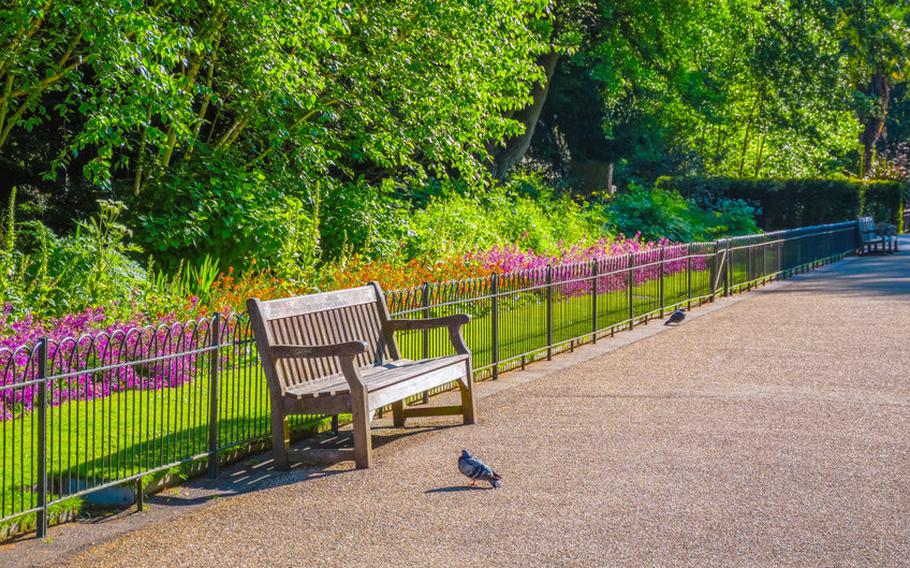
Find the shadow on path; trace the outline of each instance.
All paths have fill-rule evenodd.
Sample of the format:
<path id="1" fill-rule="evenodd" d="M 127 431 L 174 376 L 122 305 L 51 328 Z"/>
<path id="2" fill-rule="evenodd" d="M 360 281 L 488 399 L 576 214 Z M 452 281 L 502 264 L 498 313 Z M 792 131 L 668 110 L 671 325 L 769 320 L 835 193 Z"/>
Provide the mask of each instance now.
<path id="1" fill-rule="evenodd" d="M 457 486 L 450 486 L 431 489 L 424 492 L 425 494 L 448 493 L 452 493 L 470 491 L 483 491 L 492 490 L 492 487 L 488 487 L 464 485 L 459 485 Z"/>
<path id="2" fill-rule="evenodd" d="M 220 498 L 228 497 L 281 486 L 289 485 L 346 473 L 354 470 L 353 461 L 324 465 L 291 464 L 289 471 L 275 470 L 270 451 L 250 456 L 238 463 L 221 469 L 216 479 L 201 477 L 192 479 L 177 487 L 165 490 L 148 498 L 147 502 L 154 504 L 179 507 L 196 505 Z M 403 429 L 374 425 L 372 431 L 372 441 L 374 449 L 429 431 L 443 430 L 458 426 L 454 425 L 416 426 Z M 353 448 L 352 432 L 348 429 L 343 429 L 337 435 L 327 432 L 316 437 L 306 439 L 292 445 L 292 449 L 301 450 L 316 448 Z"/>
<path id="3" fill-rule="evenodd" d="M 7 566 L 6 562 L 15 555 L 17 566 L 55 566 L 59 560 L 89 546 L 114 539 L 126 533 L 143 530 L 156 522 L 173 518 L 180 511 L 245 494 L 337 476 L 354 471 L 354 461 L 323 465 L 292 464 L 288 471 L 275 470 L 269 450 L 252 454 L 235 463 L 220 468 L 216 479 L 209 479 L 204 475 L 187 480 L 174 487 L 167 488 L 145 498 L 146 508 L 142 513 L 138 513 L 135 506 L 117 509 L 95 509 L 85 512 L 74 522 L 55 527 L 50 539 L 38 540 L 33 533 L 23 534 L 0 545 L 0 566 Z M 372 430 L 372 442 L 374 449 L 430 431 L 444 430 L 460 426 L 456 424 L 418 424 L 404 429 L 391 427 L 390 417 L 375 419 Z M 337 435 L 328 432 L 293 443 L 291 447 L 295 449 L 354 447 L 350 426 L 344 426 Z M 454 488 L 440 488 L 439 492 L 459 490 Z"/>

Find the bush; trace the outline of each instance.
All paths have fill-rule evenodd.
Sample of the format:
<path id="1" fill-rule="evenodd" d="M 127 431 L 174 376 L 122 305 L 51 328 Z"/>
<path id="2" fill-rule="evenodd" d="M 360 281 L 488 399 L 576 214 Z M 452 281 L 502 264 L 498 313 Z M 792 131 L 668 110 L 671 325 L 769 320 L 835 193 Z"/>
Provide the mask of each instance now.
<path id="1" fill-rule="evenodd" d="M 426 206 L 412 213 L 405 251 L 409 258 L 441 259 L 508 244 L 542 253 L 552 253 L 560 249 L 561 243 L 578 243 L 598 238 L 603 224 L 602 211 L 591 208 L 566 196 L 559 196 L 536 174 L 518 174 L 507 182 L 494 184 L 484 193 L 466 191 L 460 184 L 436 182 L 435 189 Z"/>
<path id="2" fill-rule="evenodd" d="M 410 220 L 405 251 L 406 256 L 412 258 L 440 259 L 454 256 L 468 251 L 484 249 L 498 244 L 503 240 L 494 221 L 487 214 L 490 200 L 477 195 L 463 195 L 453 192 L 442 196 L 432 198 L 425 208 L 414 211 Z M 493 200 L 501 206 L 504 203 L 500 200 Z"/>
<path id="3" fill-rule="evenodd" d="M 843 179 L 758 179 L 679 177 L 666 177 L 658 179 L 657 184 L 660 188 L 677 191 L 701 204 L 714 204 L 723 199 L 741 199 L 757 206 L 761 211 L 758 220 L 760 226 L 766 230 L 772 230 L 831 223 L 852 219 L 862 214 L 870 214 L 880 221 L 886 221 L 898 224 L 906 186 L 900 182 L 890 181 L 870 181 Z"/>
<path id="4" fill-rule="evenodd" d="M 16 225 L 12 213 L 7 216 L 5 247 L 0 256 L 0 290 L 8 311 L 13 316 L 30 313 L 38 317 L 44 317 L 74 313 L 98 306 L 105 306 L 109 313 L 127 317 L 134 312 L 138 297 L 146 283 L 146 274 L 140 265 L 127 256 L 140 250 L 128 242 L 130 231 L 118 221 L 124 208 L 121 203 L 102 201 L 97 216 L 79 224 L 76 233 L 60 238 L 37 221 Z"/>
<path id="5" fill-rule="evenodd" d="M 371 259 L 382 258 L 397 258 L 401 255 L 400 244 L 407 232 L 408 206 L 396 198 L 394 184 L 388 179 L 377 186 L 369 184 L 362 179 L 357 182 L 330 184 L 319 198 L 318 224 L 322 259 L 330 261 L 358 255 Z"/>
<path id="6" fill-rule="evenodd" d="M 756 210 L 744 201 L 727 199 L 719 200 L 712 209 L 704 210 L 698 207 L 695 202 L 683 198 L 679 193 L 658 188 L 644 188 L 633 184 L 629 188 L 612 199 L 607 206 L 608 216 L 608 228 L 614 232 L 629 235 L 639 233 L 647 240 L 669 239 L 673 241 L 684 242 L 712 240 L 725 236 L 747 234 L 759 232 L 755 220 Z"/>
<path id="7" fill-rule="evenodd" d="M 897 225 L 900 231 L 904 230 L 902 212 L 910 194 L 907 183 L 895 181 L 874 181 L 867 183 L 864 195 L 863 213 L 874 217 L 876 221 L 883 221 Z"/>
<path id="8" fill-rule="evenodd" d="M 198 263 L 207 255 L 218 259 L 222 267 L 246 268 L 255 260 L 261 268 L 270 268 L 290 278 L 303 279 L 311 275 L 319 255 L 317 223 L 298 195 L 302 192 L 290 180 L 270 179 L 260 172 L 247 172 L 244 168 L 234 166 L 228 158 L 207 156 L 201 153 L 199 160 L 168 175 L 161 181 L 165 189 L 138 196 L 136 201 L 139 244 L 152 254 L 163 268 L 173 271 L 183 262 Z"/>

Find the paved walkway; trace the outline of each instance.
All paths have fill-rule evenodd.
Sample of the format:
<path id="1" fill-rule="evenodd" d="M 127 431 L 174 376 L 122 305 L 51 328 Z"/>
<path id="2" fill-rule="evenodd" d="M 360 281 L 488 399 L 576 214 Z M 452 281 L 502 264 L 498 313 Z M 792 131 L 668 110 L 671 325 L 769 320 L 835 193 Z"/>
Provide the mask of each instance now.
<path id="1" fill-rule="evenodd" d="M 404 436 L 390 430 L 392 440 L 377 449 L 376 466 L 368 471 L 299 469 L 273 478 L 268 487 L 166 516 L 71 558 L 71 566 L 291 566 L 730 565 L 883 566 L 910 564 L 910 254 L 893 257 L 850 260 L 796 280 L 766 288 L 672 329 L 649 326 L 651 336 L 621 347 L 584 347 L 588 360 L 529 382 L 517 371 L 487 389 L 479 405 L 481 423 L 471 427 L 440 428 Z M 494 465 L 506 481 L 500 491 L 466 489 L 454 463 L 461 448 L 468 448 Z M 595 348 L 615 351 L 592 359 Z"/>

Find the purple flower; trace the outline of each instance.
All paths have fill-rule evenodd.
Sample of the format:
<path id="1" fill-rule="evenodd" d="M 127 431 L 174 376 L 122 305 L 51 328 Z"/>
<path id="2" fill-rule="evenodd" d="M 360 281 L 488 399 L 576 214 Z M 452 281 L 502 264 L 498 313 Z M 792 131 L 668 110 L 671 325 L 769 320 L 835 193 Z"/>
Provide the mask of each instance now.
<path id="1" fill-rule="evenodd" d="M 92 308 L 79 313 L 38 322 L 29 314 L 18 320 L 9 321 L 9 311 L 5 310 L 1 319 L 3 334 L 0 338 L 0 420 L 8 419 L 31 410 L 37 393 L 37 385 L 3 388 L 35 380 L 37 376 L 37 347 L 42 336 L 47 338 L 47 374 L 54 378 L 47 383 L 47 398 L 53 406 L 69 400 L 88 400 L 105 397 L 127 389 L 153 390 L 180 386 L 194 379 L 206 356 L 193 352 L 208 344 L 208 320 L 180 323 L 174 315 L 167 315 L 155 326 L 148 325 L 138 315 L 125 322 L 109 322 L 102 308 Z M 234 320 L 227 317 L 228 335 Z"/>

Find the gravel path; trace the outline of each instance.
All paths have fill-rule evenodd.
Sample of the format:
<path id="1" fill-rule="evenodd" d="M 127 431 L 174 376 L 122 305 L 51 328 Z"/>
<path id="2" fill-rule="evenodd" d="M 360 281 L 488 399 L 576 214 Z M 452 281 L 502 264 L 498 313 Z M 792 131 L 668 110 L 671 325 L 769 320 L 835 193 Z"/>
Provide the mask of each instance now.
<path id="1" fill-rule="evenodd" d="M 851 260 L 801 280 L 752 294 L 743 301 L 544 378 L 499 391 L 480 402 L 481 422 L 473 427 L 440 428 L 394 439 L 377 450 L 375 468 L 354 472 L 345 465 L 322 472 L 298 469 L 270 487 L 205 505 L 86 550 L 70 560 L 70 566 L 270 566 L 737 565 L 910 566 L 910 353 L 906 350 L 910 322 L 910 256 Z M 460 448 L 468 448 L 493 465 L 505 479 L 499 491 L 467 489 L 454 464 Z"/>

